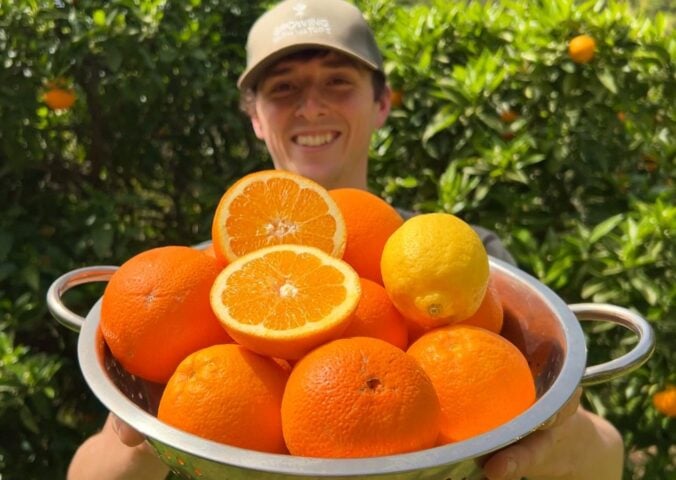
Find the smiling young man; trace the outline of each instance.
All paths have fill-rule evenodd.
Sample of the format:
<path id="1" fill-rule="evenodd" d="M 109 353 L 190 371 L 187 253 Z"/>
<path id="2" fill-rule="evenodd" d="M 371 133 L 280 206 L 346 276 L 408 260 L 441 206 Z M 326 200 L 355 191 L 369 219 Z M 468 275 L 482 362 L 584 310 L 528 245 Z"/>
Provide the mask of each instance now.
<path id="1" fill-rule="evenodd" d="M 385 82 L 382 57 L 371 31 L 359 10 L 349 3 L 333 1 L 298 1 L 282 2 L 259 19 L 250 30 L 247 46 L 247 67 L 237 83 L 243 94 L 245 108 L 250 117 L 256 135 L 265 142 L 276 168 L 292 171 L 316 180 L 327 188 L 344 187 L 367 188 L 368 151 L 372 133 L 383 125 L 390 111 L 390 91 Z"/>
<path id="2" fill-rule="evenodd" d="M 247 67 L 237 83 L 242 92 L 243 106 L 249 116 L 256 135 L 266 144 L 276 168 L 295 172 L 313 179 L 327 188 L 348 187 L 367 189 L 369 143 L 373 132 L 384 124 L 390 109 L 390 91 L 386 84 L 382 58 L 371 30 L 357 8 L 342 0 L 283 0 L 259 19 L 250 30 L 247 45 Z M 515 480 L 526 476 L 531 480 L 620 480 L 623 458 L 622 440 L 616 429 L 605 420 L 579 407 L 579 389 L 548 426 L 492 455 L 484 463 L 485 476 L 491 480 Z M 167 477 L 168 469 L 153 452 L 142 435 L 110 414 L 101 432 L 89 438 L 78 450 L 71 463 L 68 475 L 69 480 L 160 479 Z M 511 261 L 511 257 L 493 233 L 475 226 L 490 255 Z"/>
<path id="3" fill-rule="evenodd" d="M 368 153 L 371 134 L 385 122 L 390 109 L 389 89 L 384 86 L 374 93 L 373 71 L 354 60 L 334 51 L 311 49 L 282 59 L 264 71 L 248 108 L 255 134 L 265 142 L 276 168 L 295 172 L 313 179 L 328 188 L 347 186 L 366 189 Z"/>

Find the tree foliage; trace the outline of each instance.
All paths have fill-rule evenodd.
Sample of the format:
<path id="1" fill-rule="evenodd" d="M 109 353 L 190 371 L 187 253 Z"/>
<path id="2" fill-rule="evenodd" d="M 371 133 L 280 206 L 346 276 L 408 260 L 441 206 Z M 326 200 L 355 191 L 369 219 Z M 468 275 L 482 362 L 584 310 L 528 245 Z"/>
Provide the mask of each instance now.
<path id="1" fill-rule="evenodd" d="M 404 99 L 373 141 L 370 187 L 397 205 L 425 211 L 444 210 L 498 231 L 523 267 L 569 301 L 609 302 L 637 310 L 654 325 L 659 347 L 648 364 L 632 374 L 586 390 L 587 405 L 611 419 L 623 433 L 628 447 L 649 452 L 641 471 L 628 460 L 626 478 L 657 478 L 674 466 L 668 448 L 675 443 L 673 421 L 653 409 L 650 396 L 675 380 L 675 300 L 674 237 L 676 233 L 674 138 L 676 39 L 665 18 L 640 16 L 620 1 L 477 2 L 358 0 L 377 31 L 391 83 Z M 241 112 L 235 83 L 244 63 L 243 46 L 248 28 L 268 3 L 239 0 L 117 0 L 103 3 L 92 0 L 0 0 L 0 297 L 0 426 L 17 434 L 0 439 L 0 471 L 6 479 L 60 478 L 76 446 L 100 426 L 105 412 L 81 379 L 76 356 L 77 335 L 55 324 L 45 309 L 45 290 L 60 274 L 82 265 L 119 264 L 141 250 L 163 244 L 193 244 L 208 238 L 213 208 L 226 187 L 243 173 L 269 166 L 267 155 Z M 622 330 L 595 323 L 587 326 L 590 365 L 627 352 L 634 339 Z M 593 36 L 598 44 L 594 61 L 582 66 L 567 57 L 567 41 L 581 32 Z M 71 110 L 50 110 L 42 100 L 50 81 L 73 90 L 77 98 Z M 76 289 L 65 297 L 70 307 L 83 315 L 102 291 L 101 285 Z"/>

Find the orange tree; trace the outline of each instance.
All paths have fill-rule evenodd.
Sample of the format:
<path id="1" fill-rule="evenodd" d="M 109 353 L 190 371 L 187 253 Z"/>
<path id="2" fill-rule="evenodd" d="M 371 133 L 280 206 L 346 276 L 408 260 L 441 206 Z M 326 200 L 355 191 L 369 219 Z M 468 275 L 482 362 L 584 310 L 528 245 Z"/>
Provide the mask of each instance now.
<path id="1" fill-rule="evenodd" d="M 424 211 L 445 210 L 499 231 L 524 268 L 555 289 L 567 301 L 606 301 L 636 309 L 651 321 L 658 335 L 658 349 L 649 364 L 629 376 L 587 390 L 587 405 L 610 418 L 623 432 L 628 447 L 645 452 L 644 478 L 661 478 L 670 466 L 668 447 L 675 443 L 673 421 L 654 409 L 650 396 L 676 381 L 674 366 L 674 234 L 674 34 L 664 28 L 664 19 L 636 16 L 619 2 L 475 2 L 359 0 L 359 4 L 376 27 L 392 83 L 402 98 L 373 144 L 372 188 L 399 205 Z M 51 321 L 43 299 L 47 287 L 59 274 L 81 265 L 119 264 L 141 250 L 171 243 L 191 244 L 208 238 L 212 212 L 225 187 L 243 174 L 270 164 L 239 108 L 235 80 L 242 68 L 246 30 L 267 2 L 240 0 L 195 0 L 171 3 L 161 0 L 39 0 L 32 2 L 0 1 L 0 328 L 0 426 L 17 434 L 0 439 L 0 470 L 4 478 L 60 478 L 75 447 L 101 424 L 105 412 L 81 379 L 75 354 L 76 335 Z M 624 352 L 633 340 L 617 329 L 588 327 L 590 363 Z M 579 33 L 594 37 L 597 49 L 591 62 L 579 65 L 568 58 L 568 41 Z M 83 314 L 102 291 L 97 285 L 68 293 L 68 304 Z M 69 108 L 49 109 L 43 98 L 50 82 L 75 95 Z M 627 479 L 635 468 L 627 461 Z"/>
<path id="2" fill-rule="evenodd" d="M 657 352 L 646 366 L 628 376 L 587 390 L 587 406 L 610 418 L 623 433 L 628 449 L 643 451 L 642 478 L 661 478 L 676 467 L 669 449 L 675 442 L 673 420 L 652 408 L 651 396 L 676 381 L 674 343 L 676 339 L 674 238 L 676 234 L 675 175 L 676 78 L 674 68 L 676 37 L 661 17 L 650 19 L 636 15 L 624 4 L 613 2 L 447 2 L 438 0 L 401 9 L 381 1 L 368 2 L 371 19 L 378 25 L 392 84 L 402 93 L 403 103 L 394 110 L 388 127 L 382 130 L 373 148 L 374 185 L 395 202 L 412 204 L 421 210 L 445 210 L 498 231 L 523 267 L 549 285 L 569 303 L 581 301 L 608 302 L 637 310 L 652 323 L 658 338 Z M 626 352 L 634 340 L 624 329 L 598 324 L 587 326 L 590 365 Z M 586 64 L 569 56 L 569 40 L 581 34 L 587 35 L 585 48 L 596 47 Z M 627 476 L 638 475 L 633 456 L 627 462 Z"/>
<path id="3" fill-rule="evenodd" d="M 234 86 L 243 61 L 243 44 L 247 29 L 263 7 L 251 2 L 212 1 L 172 2 L 149 0 L 123 0 L 108 2 L 81 0 L 19 2 L 0 0 L 0 202 L 3 212 L 0 218 L 0 418 L 3 431 L 18 433 L 0 439 L 0 468 L 3 478 L 61 478 L 77 444 L 101 425 L 103 409 L 89 392 L 77 368 L 76 335 L 55 324 L 48 315 L 44 301 L 46 288 L 59 274 L 81 265 L 119 264 L 141 250 L 157 245 L 194 243 L 209 237 L 212 208 L 230 181 L 266 162 L 238 107 L 239 97 Z M 68 108 L 50 109 L 44 98 L 52 83 L 73 92 L 76 100 Z M 83 315 L 101 291 L 99 287 L 77 289 L 67 301 Z"/>

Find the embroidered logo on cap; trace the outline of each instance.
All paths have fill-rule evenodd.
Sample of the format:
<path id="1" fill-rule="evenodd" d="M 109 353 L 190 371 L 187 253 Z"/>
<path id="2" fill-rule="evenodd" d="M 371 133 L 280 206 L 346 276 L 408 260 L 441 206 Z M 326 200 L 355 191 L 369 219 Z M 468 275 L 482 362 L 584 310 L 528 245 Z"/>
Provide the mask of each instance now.
<path id="1" fill-rule="evenodd" d="M 305 11 L 307 7 L 307 5 L 301 2 L 300 3 L 296 3 L 293 7 L 293 9 L 296 13 L 297 18 L 298 17 L 302 17 L 305 15 Z"/>
<path id="2" fill-rule="evenodd" d="M 319 18 L 315 17 L 305 18 L 307 5 L 302 2 L 296 2 L 292 8 L 299 20 L 289 20 L 281 24 L 274 28 L 272 42 L 277 43 L 291 36 L 301 36 L 322 34 L 331 35 L 331 25 L 327 18 Z"/>

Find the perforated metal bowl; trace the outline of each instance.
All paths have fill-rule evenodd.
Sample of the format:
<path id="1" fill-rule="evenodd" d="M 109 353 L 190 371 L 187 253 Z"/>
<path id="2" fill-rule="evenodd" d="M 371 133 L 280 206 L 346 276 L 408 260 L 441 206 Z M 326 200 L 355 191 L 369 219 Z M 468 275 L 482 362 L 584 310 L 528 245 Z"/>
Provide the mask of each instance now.
<path id="1" fill-rule="evenodd" d="M 262 453 L 212 442 L 184 432 L 163 423 L 154 416 L 164 386 L 141 380 L 126 372 L 112 356 L 103 339 L 99 327 L 101 298 L 83 319 L 63 305 L 61 297 L 68 289 L 81 284 L 108 280 L 117 266 L 93 266 L 70 271 L 54 281 L 47 294 L 47 304 L 54 317 L 65 326 L 79 332 L 78 355 L 82 373 L 91 390 L 110 411 L 145 435 L 160 457 L 174 471 L 186 478 L 203 479 L 256 479 L 273 480 L 309 478 L 340 479 L 362 478 L 472 480 L 482 478 L 477 462 L 484 456 L 516 441 L 537 429 L 557 413 L 571 397 L 578 386 L 602 382 L 627 373 L 645 362 L 653 352 L 655 339 L 652 329 L 644 319 L 627 309 L 608 304 L 583 304 L 567 305 L 550 289 L 528 274 L 502 261 L 490 258 L 490 266 L 505 309 L 505 321 L 502 334 L 516 345 L 528 359 L 537 386 L 537 400 L 527 411 L 496 429 L 462 442 L 406 454 L 358 459 L 321 459 Z M 617 359 L 587 368 L 585 338 L 577 319 L 606 321 L 626 326 L 638 336 L 638 341 L 632 350 Z"/>

